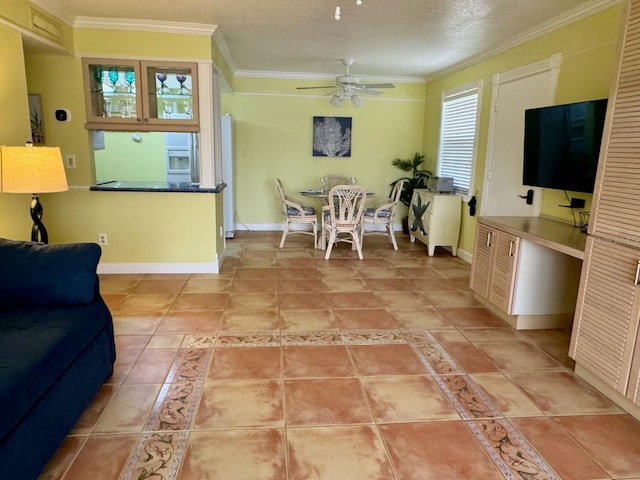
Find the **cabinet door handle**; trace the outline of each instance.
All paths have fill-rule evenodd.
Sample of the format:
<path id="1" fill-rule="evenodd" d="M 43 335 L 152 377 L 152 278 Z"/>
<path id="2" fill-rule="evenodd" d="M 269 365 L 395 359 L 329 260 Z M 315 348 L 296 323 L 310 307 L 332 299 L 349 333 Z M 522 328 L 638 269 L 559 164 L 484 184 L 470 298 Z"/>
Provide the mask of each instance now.
<path id="1" fill-rule="evenodd" d="M 634 281 L 634 285 L 637 286 L 639 282 L 640 278 L 640 260 L 638 260 L 636 268 L 635 278 Z"/>
<path id="2" fill-rule="evenodd" d="M 509 244 L 509 257 L 513 257 L 513 251 L 515 244 L 515 243 L 512 239 Z"/>
<path id="3" fill-rule="evenodd" d="M 137 117 L 137 123 L 142 123 L 142 119 L 139 117 Z"/>
<path id="4" fill-rule="evenodd" d="M 487 236 L 486 245 L 487 247 L 491 247 L 491 243 L 492 235 L 493 232 L 489 231 L 488 233 L 487 231 Z"/>

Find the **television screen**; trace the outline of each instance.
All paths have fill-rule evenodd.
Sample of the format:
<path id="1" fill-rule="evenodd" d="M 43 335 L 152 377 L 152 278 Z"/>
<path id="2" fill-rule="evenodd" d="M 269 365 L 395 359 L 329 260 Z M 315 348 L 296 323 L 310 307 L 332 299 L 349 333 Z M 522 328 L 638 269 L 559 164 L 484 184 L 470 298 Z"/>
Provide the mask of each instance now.
<path id="1" fill-rule="evenodd" d="M 523 185 L 580 192 L 593 193 L 607 103 L 605 99 L 525 110 Z"/>

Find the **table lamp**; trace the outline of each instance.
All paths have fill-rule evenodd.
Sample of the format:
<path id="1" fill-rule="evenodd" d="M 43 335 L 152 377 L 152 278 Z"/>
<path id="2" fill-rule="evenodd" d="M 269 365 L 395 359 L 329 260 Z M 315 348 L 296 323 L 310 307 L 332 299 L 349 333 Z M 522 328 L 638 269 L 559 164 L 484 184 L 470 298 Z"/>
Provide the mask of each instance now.
<path id="1" fill-rule="evenodd" d="M 32 193 L 30 212 L 33 223 L 31 238 L 32 242 L 48 243 L 48 234 L 42 221 L 43 209 L 37 194 L 66 191 L 68 187 L 61 153 L 59 147 L 36 147 L 28 146 L 0 146 L 0 191 L 8 193 Z"/>

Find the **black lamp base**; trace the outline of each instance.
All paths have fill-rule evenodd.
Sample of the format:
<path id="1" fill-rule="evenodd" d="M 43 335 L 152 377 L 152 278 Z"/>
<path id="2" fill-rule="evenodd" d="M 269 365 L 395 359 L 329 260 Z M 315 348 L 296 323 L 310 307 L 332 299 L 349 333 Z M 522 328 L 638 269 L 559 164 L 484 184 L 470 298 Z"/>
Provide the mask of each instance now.
<path id="1" fill-rule="evenodd" d="M 30 213 L 33 223 L 31 234 L 31 241 L 46 244 L 48 243 L 48 233 L 42 221 L 43 212 L 43 208 L 39 200 L 38 194 L 32 194 L 32 199 L 30 209 Z"/>

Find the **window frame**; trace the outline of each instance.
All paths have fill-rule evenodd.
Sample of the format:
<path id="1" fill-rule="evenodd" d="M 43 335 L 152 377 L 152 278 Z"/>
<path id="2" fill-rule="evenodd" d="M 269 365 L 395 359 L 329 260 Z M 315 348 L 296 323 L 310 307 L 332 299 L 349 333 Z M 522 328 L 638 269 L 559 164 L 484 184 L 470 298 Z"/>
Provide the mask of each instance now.
<path id="1" fill-rule="evenodd" d="M 479 129 L 482 100 L 483 80 L 479 80 L 451 89 L 441 92 L 441 103 L 440 126 L 436 169 L 437 175 L 441 176 L 442 170 L 442 164 L 445 127 L 445 109 L 446 103 L 473 95 L 477 95 L 475 117 L 475 121 L 471 159 L 471 164 L 469 174 L 469 185 L 468 189 L 458 187 L 454 185 L 454 190 L 455 194 L 461 196 L 465 201 L 469 199 L 474 195 L 475 179 L 475 175 L 478 157 L 478 151 Z"/>

